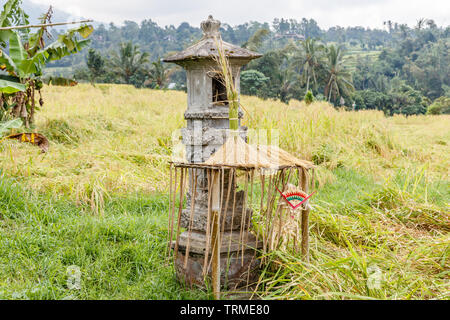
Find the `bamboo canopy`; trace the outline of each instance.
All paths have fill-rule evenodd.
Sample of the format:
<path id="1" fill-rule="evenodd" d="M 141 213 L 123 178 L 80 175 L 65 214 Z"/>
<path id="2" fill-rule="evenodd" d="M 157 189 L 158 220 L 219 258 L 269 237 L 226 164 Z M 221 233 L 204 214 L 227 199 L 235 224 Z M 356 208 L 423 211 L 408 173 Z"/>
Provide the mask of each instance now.
<path id="1" fill-rule="evenodd" d="M 279 163 L 281 167 L 302 167 L 307 170 L 315 168 L 312 162 L 306 160 L 302 160 L 297 158 L 286 151 L 274 145 L 258 145 L 257 147 L 259 152 L 264 154 L 273 159 L 278 159 Z"/>
<path id="2" fill-rule="evenodd" d="M 192 270 L 201 268 L 203 276 L 210 274 L 214 297 L 219 300 L 222 282 L 230 289 L 243 285 L 249 288 L 255 284 L 258 267 L 265 261 L 264 255 L 276 249 L 298 252 L 301 248 L 301 253 L 305 260 L 309 262 L 309 215 L 311 208 L 308 200 L 308 189 L 314 186 L 314 166 L 311 162 L 299 159 L 282 149 L 271 145 L 250 145 L 233 130 L 225 143 L 219 148 L 204 163 L 189 163 L 185 161 L 174 163 L 175 183 L 171 183 L 172 213 L 169 221 L 169 242 L 176 235 L 174 254 L 176 267 L 185 269 L 188 281 L 193 282 Z M 304 196 L 297 201 L 306 200 L 302 206 L 290 208 L 284 193 L 300 193 Z M 196 211 L 202 199 L 207 199 L 205 216 L 201 218 Z M 203 174 L 207 175 L 206 193 L 204 187 L 199 186 L 197 178 Z M 192 191 L 191 196 L 187 196 L 184 188 L 188 176 Z M 176 204 L 177 184 L 177 171 L 180 172 L 179 188 L 180 200 Z M 224 273 L 220 266 L 227 265 L 233 261 L 235 267 Z M 203 263 L 196 258 L 195 252 L 204 252 Z M 239 267 L 244 269 L 243 274 L 232 273 Z M 252 199 L 257 193 L 255 188 L 261 188 L 258 198 Z M 187 230 L 181 236 L 180 225 Z M 185 196 L 187 202 L 185 210 L 183 206 Z M 174 213 L 178 207 L 178 216 Z M 238 186 L 243 189 L 238 192 Z M 202 218 L 204 223 L 198 223 Z"/>
<path id="3" fill-rule="evenodd" d="M 277 164 L 269 158 L 263 153 L 259 151 L 251 145 L 247 144 L 241 137 L 237 136 L 228 138 L 224 144 L 203 164 L 214 166 L 219 166 L 243 168 L 268 168 L 273 169 L 277 168 Z"/>

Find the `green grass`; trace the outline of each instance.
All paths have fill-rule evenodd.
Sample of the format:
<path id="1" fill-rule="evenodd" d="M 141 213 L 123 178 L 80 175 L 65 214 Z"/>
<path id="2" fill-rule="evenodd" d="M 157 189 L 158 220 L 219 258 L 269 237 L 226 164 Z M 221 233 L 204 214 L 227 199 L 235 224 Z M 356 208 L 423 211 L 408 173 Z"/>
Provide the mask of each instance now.
<path id="1" fill-rule="evenodd" d="M 259 297 L 270 299 L 312 299 L 335 298 L 370 299 L 449 298 L 448 278 L 450 245 L 448 217 L 443 200 L 450 198 L 448 181 L 428 186 L 428 194 L 422 191 L 427 187 L 418 170 L 410 180 L 400 173 L 391 181 L 380 184 L 356 171 L 338 167 L 333 172 L 336 181 L 321 187 L 314 200 L 311 222 L 311 264 L 304 263 L 300 257 L 288 252 L 275 251 L 270 254 L 270 263 L 266 266 L 258 292 Z M 210 293 L 185 288 L 175 280 L 173 267 L 165 261 L 167 209 L 168 200 L 166 195 L 133 195 L 108 197 L 105 201 L 103 216 L 91 215 L 89 207 L 78 206 L 67 198 L 29 192 L 14 180 L 2 177 L 0 184 L 0 286 L 0 298 L 5 299 L 208 299 Z M 67 271 L 69 266 L 78 266 L 81 271 L 81 290 L 69 289 L 67 283 L 68 275 Z M 381 270 L 382 278 L 381 287 L 377 289 L 368 288 L 369 269 L 375 267 Z M 429 205 L 432 198 L 438 203 L 443 206 Z"/>
<path id="2" fill-rule="evenodd" d="M 108 199 L 105 204 L 103 218 L 86 213 L 89 209 L 76 206 L 72 201 L 65 199 L 56 199 L 48 195 L 37 195 L 26 190 L 12 180 L 2 177 L 0 184 L 0 273 L 0 299 L 193 299 L 208 298 L 207 293 L 196 290 L 187 290 L 175 280 L 173 267 L 165 261 L 167 200 L 165 196 L 151 196 L 133 195 Z M 67 283 L 69 266 L 78 266 L 81 271 L 81 290 L 69 289 Z"/>
<path id="3" fill-rule="evenodd" d="M 420 171 L 411 177 L 400 174 L 395 182 L 387 181 L 380 186 L 356 172 L 338 169 L 334 172 L 338 177 L 338 181 L 323 188 L 317 196 L 311 218 L 312 224 L 311 264 L 307 264 L 294 254 L 289 252 L 275 251 L 270 254 L 271 263 L 266 267 L 264 276 L 260 286 L 260 295 L 268 299 L 450 299 L 449 269 L 450 243 L 449 233 L 450 229 L 448 206 L 431 205 L 422 190 L 427 187 L 420 178 Z M 449 182 L 428 187 L 430 193 L 449 200 L 450 195 Z M 369 285 L 374 273 L 370 270 L 379 270 L 379 286 L 374 287 Z"/>

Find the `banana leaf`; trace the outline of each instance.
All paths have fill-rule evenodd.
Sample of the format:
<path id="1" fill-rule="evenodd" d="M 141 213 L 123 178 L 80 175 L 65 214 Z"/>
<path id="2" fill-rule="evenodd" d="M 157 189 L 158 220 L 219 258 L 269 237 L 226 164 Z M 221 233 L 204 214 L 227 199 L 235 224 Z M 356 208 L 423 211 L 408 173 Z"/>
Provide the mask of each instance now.
<path id="1" fill-rule="evenodd" d="M 0 13 L 0 27 L 7 27 L 15 25 L 29 25 L 29 17 L 20 6 L 20 0 L 7 0 L 3 6 L 3 10 Z M 10 35 L 10 31 L 6 30 L 2 30 L 0 33 L 0 45 L 6 47 L 6 43 L 9 41 Z"/>
<path id="2" fill-rule="evenodd" d="M 20 82 L 14 81 L 9 80 L 8 78 L 14 78 L 12 77 L 0 76 L 0 92 L 7 94 L 16 93 L 14 92 L 24 91 L 26 90 L 26 86 Z"/>
<path id="3" fill-rule="evenodd" d="M 13 73 L 22 78 L 26 78 L 34 74 L 41 74 L 42 70 L 47 62 L 51 61 L 58 60 L 64 57 L 80 51 L 90 43 L 90 39 L 78 40 L 75 34 L 79 34 L 83 38 L 88 37 L 91 33 L 93 29 L 92 26 L 84 25 L 77 28 L 71 29 L 66 33 L 59 36 L 57 40 L 48 46 L 35 52 L 32 57 L 28 57 L 27 51 L 25 50 L 18 32 L 14 31 L 9 31 L 9 55 L 4 52 L 3 51 L 0 57 L 0 64 L 5 65 L 8 72 Z"/>

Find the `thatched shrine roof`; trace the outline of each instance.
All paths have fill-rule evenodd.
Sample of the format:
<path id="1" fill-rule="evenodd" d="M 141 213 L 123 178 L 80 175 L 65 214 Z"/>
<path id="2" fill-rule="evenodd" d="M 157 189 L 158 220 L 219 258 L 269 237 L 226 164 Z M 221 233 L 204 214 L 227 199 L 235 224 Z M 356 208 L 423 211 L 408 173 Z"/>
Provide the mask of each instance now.
<path id="1" fill-rule="evenodd" d="M 270 145 L 262 145 L 254 146 L 246 143 L 241 137 L 237 136 L 228 138 L 226 142 L 206 161 L 200 164 L 177 163 L 177 165 L 192 167 L 198 167 L 219 168 L 224 167 L 246 169 L 268 169 L 277 170 L 291 167 L 300 167 L 308 170 L 314 168 L 314 164 L 308 161 L 299 159 L 282 149 L 278 147 Z"/>
<path id="2" fill-rule="evenodd" d="M 282 149 L 277 146 L 271 145 L 257 145 L 258 151 L 268 156 L 273 159 L 278 159 L 280 166 L 285 167 L 302 167 L 306 169 L 310 169 L 314 168 L 314 164 L 310 161 L 299 159 Z"/>

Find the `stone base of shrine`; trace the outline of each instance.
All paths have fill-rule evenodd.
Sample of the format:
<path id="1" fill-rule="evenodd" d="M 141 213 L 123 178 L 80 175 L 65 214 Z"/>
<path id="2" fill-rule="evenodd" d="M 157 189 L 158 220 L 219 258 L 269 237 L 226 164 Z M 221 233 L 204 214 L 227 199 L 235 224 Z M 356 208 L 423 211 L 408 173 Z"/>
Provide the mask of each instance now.
<path id="1" fill-rule="evenodd" d="M 230 291 L 244 289 L 253 285 L 257 282 L 259 277 L 260 261 L 258 258 L 258 254 L 255 248 L 260 249 L 262 246 L 262 242 L 257 242 L 255 236 L 250 233 L 244 234 L 241 240 L 239 232 L 225 232 L 222 238 L 220 266 L 222 289 Z M 186 252 L 188 231 L 180 235 L 180 243 L 178 253 L 175 262 L 176 274 L 179 281 L 189 286 L 205 287 L 210 282 L 211 268 L 210 263 L 207 267 L 208 273 L 204 274 L 204 268 L 206 241 L 206 235 L 202 232 L 196 232 L 192 231 L 189 246 L 189 255 L 186 263 Z"/>

